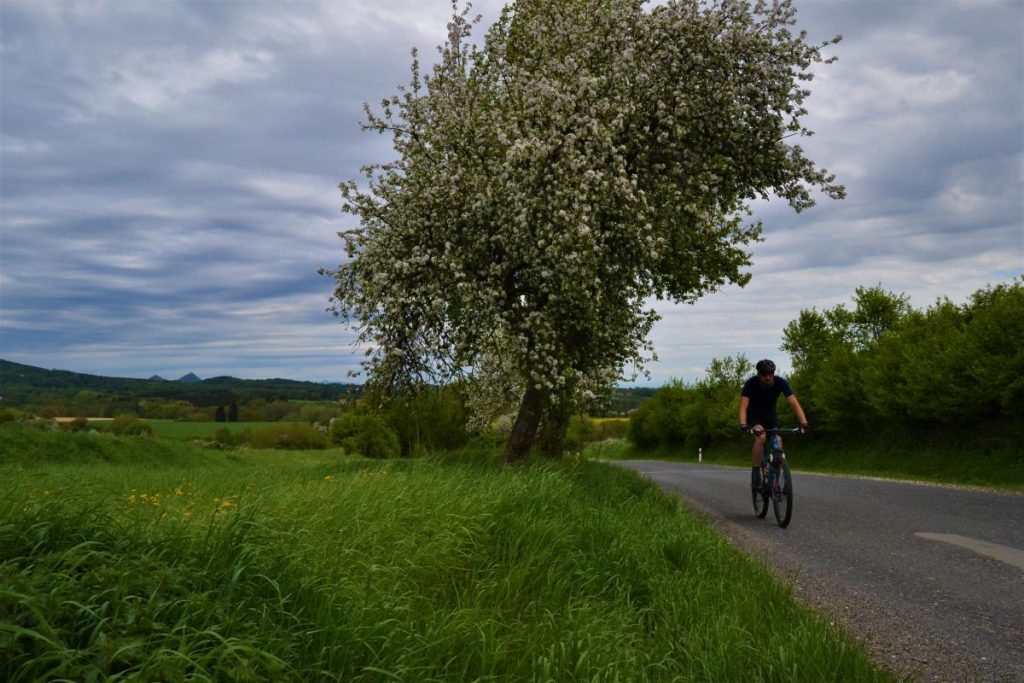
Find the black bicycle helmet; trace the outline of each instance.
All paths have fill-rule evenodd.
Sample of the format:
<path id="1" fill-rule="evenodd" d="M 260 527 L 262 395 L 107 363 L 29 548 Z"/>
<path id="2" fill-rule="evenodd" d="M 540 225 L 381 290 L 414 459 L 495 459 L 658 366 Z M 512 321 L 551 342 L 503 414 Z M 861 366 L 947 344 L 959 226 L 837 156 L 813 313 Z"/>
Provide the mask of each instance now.
<path id="1" fill-rule="evenodd" d="M 767 359 L 759 360 L 756 365 L 756 369 L 757 373 L 762 375 L 770 373 L 774 374 L 776 370 L 776 367 L 773 361 Z"/>

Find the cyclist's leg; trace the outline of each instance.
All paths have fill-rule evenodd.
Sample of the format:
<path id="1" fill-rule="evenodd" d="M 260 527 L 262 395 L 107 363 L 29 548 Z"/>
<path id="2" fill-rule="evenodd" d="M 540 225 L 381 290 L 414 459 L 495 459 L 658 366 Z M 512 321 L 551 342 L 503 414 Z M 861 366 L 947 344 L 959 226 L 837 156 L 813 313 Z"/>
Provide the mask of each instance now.
<path id="1" fill-rule="evenodd" d="M 760 466 L 762 458 L 764 445 L 767 437 L 763 432 L 758 436 L 757 432 L 763 430 L 763 425 L 759 421 L 752 426 L 755 433 L 752 448 L 752 464 L 751 485 L 753 489 L 760 489 L 761 483 Z"/>
<path id="2" fill-rule="evenodd" d="M 752 467 L 759 467 L 761 462 L 764 447 L 767 436 L 763 433 L 763 425 L 758 423 L 752 426 L 752 430 L 754 433 L 754 437 L 752 445 Z M 758 431 L 762 431 L 760 435 L 757 434 Z"/>

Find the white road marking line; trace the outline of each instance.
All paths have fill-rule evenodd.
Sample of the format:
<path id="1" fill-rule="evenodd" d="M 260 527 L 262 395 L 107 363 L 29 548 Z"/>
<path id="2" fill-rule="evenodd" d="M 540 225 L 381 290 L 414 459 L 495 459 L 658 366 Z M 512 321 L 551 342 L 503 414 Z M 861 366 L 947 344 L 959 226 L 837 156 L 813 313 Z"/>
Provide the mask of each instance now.
<path id="1" fill-rule="evenodd" d="M 914 535 L 925 539 L 938 541 L 966 548 L 974 552 L 1003 562 L 1024 570 L 1024 551 L 1014 548 L 959 535 L 918 532 Z"/>

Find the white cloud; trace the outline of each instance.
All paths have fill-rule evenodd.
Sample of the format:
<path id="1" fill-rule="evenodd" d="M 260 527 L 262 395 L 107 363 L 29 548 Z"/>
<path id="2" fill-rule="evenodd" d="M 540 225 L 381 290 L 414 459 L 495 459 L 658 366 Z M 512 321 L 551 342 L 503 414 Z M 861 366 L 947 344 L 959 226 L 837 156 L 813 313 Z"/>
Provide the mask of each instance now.
<path id="1" fill-rule="evenodd" d="M 263 50 L 239 50 L 217 49 L 196 54 L 183 47 L 148 50 L 136 50 L 124 56 L 120 62 L 103 70 L 94 91 L 88 96 L 92 110 L 100 113 L 123 114 L 125 103 L 151 113 L 166 113 L 170 110 L 187 110 L 195 104 L 194 98 L 198 95 L 222 86 L 261 80 L 271 77 L 274 71 L 274 54 Z"/>
<path id="2" fill-rule="evenodd" d="M 311 208 L 335 210 L 341 203 L 336 181 L 311 174 L 287 173 L 249 175 L 241 180 L 242 185 L 271 200 L 305 205 Z"/>
<path id="3" fill-rule="evenodd" d="M 814 94 L 811 100 L 814 119 L 828 122 L 846 122 L 885 119 L 911 127 L 927 125 L 926 114 L 928 110 L 957 101 L 969 94 L 972 78 L 969 74 L 948 68 L 924 73 L 907 73 L 889 65 L 872 65 L 844 74 L 838 74 L 827 71 L 818 76 L 814 83 Z"/>

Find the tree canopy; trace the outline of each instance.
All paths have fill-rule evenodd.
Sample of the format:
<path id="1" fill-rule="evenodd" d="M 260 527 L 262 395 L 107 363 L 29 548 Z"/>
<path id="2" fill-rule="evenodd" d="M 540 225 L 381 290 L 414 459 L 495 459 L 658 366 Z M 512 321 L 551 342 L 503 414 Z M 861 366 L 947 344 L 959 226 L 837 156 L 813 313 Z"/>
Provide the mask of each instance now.
<path id="1" fill-rule="evenodd" d="M 356 328 L 369 349 L 364 365 L 371 382 L 391 392 L 413 383 L 440 383 L 497 365 L 511 368 L 522 399 L 505 458 L 525 459 L 540 430 L 546 451 L 559 455 L 569 412 L 585 383 L 608 385 L 628 367 L 641 368 L 654 352 L 646 337 L 658 317 L 649 299 L 691 302 L 729 283 L 747 283 L 748 245 L 760 238 L 761 224 L 748 220 L 750 200 L 778 195 L 799 211 L 812 205 L 814 188 L 839 199 L 844 190 L 789 140 L 810 134 L 801 121 L 813 64 L 826 61 L 821 50 L 840 38 L 813 45 L 793 29 L 796 13 L 790 2 L 676 1 L 646 9 L 640 0 L 521 0 L 506 6 L 480 48 L 469 40 L 476 22 L 457 10 L 431 73 L 424 76 L 414 50 L 410 85 L 382 102 L 379 113 L 367 106 L 367 129 L 391 135 L 398 159 L 364 168 L 366 183 L 342 182 L 343 209 L 359 218 L 359 226 L 343 232 L 349 259 L 331 273 L 336 279 L 332 310 Z"/>

